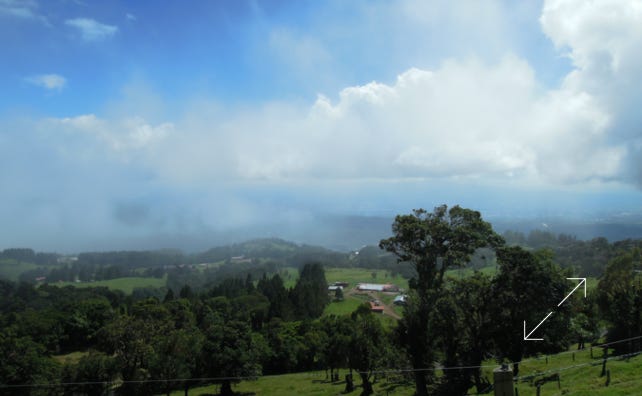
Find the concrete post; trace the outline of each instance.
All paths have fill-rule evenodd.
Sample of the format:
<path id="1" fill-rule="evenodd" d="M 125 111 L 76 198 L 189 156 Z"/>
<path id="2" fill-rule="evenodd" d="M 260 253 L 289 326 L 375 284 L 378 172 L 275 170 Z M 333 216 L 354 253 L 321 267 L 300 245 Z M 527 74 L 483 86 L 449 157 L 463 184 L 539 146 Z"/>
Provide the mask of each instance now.
<path id="1" fill-rule="evenodd" d="M 493 373 L 494 379 L 494 396 L 514 396 L 513 387 L 513 375 L 512 370 L 509 369 L 508 365 L 504 364 L 500 367 L 494 369 Z"/>

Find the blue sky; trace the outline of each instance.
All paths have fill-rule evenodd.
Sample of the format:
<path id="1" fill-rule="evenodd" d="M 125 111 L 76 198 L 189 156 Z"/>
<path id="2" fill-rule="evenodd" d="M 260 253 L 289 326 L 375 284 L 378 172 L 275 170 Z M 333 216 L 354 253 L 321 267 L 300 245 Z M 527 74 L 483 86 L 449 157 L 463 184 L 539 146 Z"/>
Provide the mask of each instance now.
<path id="1" fill-rule="evenodd" d="M 479 1 L 215 1 L 165 2 L 0 0 L 0 191 L 2 195 L 0 247 L 27 246 L 43 249 L 119 248 L 122 239 L 152 238 L 156 235 L 191 235 L 284 222 L 300 223 L 331 215 L 390 215 L 443 203 L 467 205 L 491 217 L 546 213 L 588 217 L 597 212 L 642 211 L 640 200 L 642 139 L 639 106 L 642 95 L 642 9 L 633 3 L 613 0 L 598 2 L 555 0 L 539 2 Z"/>

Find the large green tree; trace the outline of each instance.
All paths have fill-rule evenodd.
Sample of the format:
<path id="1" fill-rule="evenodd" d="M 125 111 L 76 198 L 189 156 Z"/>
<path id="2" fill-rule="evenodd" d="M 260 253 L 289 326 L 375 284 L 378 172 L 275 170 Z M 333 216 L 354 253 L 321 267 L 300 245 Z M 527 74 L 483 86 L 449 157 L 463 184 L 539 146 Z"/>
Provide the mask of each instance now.
<path id="1" fill-rule="evenodd" d="M 148 380 L 150 376 L 149 370 L 150 362 L 154 355 L 155 343 L 173 329 L 174 322 L 170 316 L 169 311 L 155 299 L 151 298 L 136 303 L 131 307 L 129 315 L 120 315 L 96 334 L 100 340 L 99 346 L 103 352 L 115 357 L 124 383 L 117 391 L 125 395 L 149 392 L 150 386 L 142 381 Z"/>
<path id="2" fill-rule="evenodd" d="M 215 381 L 221 385 L 220 395 L 229 395 L 233 393 L 230 385 L 234 382 L 239 382 L 242 378 L 256 376 L 261 373 L 260 358 L 258 351 L 254 348 L 251 328 L 249 322 L 238 317 L 232 311 L 228 301 L 223 297 L 216 297 L 213 305 L 218 309 L 212 311 L 205 317 L 201 327 L 204 337 L 200 360 L 204 369 L 204 376 L 219 379 Z"/>
<path id="3" fill-rule="evenodd" d="M 492 348 L 492 338 L 494 321 L 492 307 L 493 303 L 493 296 L 490 277 L 480 272 L 476 272 L 470 277 L 455 279 L 448 283 L 446 290 L 437 302 L 435 307 L 437 311 L 435 326 L 439 331 L 438 343 L 443 357 L 442 364 L 446 367 L 469 367 L 461 370 L 444 370 L 442 388 L 448 395 L 466 394 L 471 385 L 475 385 L 478 393 L 482 393 L 489 387 L 489 382 L 481 377 L 479 366 Z"/>
<path id="4" fill-rule="evenodd" d="M 571 274 L 561 270 L 552 260 L 552 253 L 546 250 L 533 253 L 516 246 L 498 249 L 497 253 L 499 272 L 493 280 L 493 301 L 495 324 L 496 356 L 515 362 L 521 361 L 523 357 L 539 353 L 552 353 L 567 348 L 572 336 L 570 317 L 572 303 L 582 295 L 579 291 L 560 306 L 558 305 L 572 289 L 575 285 L 566 279 Z M 524 339 L 525 333 L 529 334 L 544 318 L 548 318 L 529 338 L 544 339 L 540 341 L 529 341 Z M 514 376 L 519 373 L 519 363 L 513 363 Z"/>
<path id="5" fill-rule="evenodd" d="M 640 335 L 642 331 L 642 289 L 640 285 L 642 280 L 641 265 L 635 251 L 621 254 L 609 262 L 604 277 L 599 281 L 597 299 L 602 316 L 609 322 L 607 339 L 611 341 L 631 338 Z M 642 343 L 639 338 L 626 343 L 613 344 L 616 351 L 621 353 L 637 351 L 641 349 Z"/>
<path id="6" fill-rule="evenodd" d="M 415 298 L 411 298 L 400 324 L 400 341 L 409 355 L 415 371 L 416 394 L 422 396 L 427 395 L 427 384 L 433 381 L 433 371 L 428 369 L 432 367 L 435 359 L 435 346 L 436 336 L 434 327 L 435 319 L 435 304 L 442 293 L 445 272 L 449 269 L 465 265 L 477 248 L 496 247 L 503 243 L 503 239 L 493 231 L 491 225 L 483 220 L 479 212 L 457 206 L 448 209 L 447 205 L 442 205 L 429 212 L 423 209 L 419 209 L 408 215 L 398 215 L 392 226 L 393 236 L 380 242 L 380 247 L 395 254 L 400 262 L 408 262 L 413 265 L 416 275 L 409 284 L 411 288 L 416 291 Z"/>
<path id="7" fill-rule="evenodd" d="M 350 339 L 348 351 L 348 359 L 350 367 L 358 372 L 362 382 L 362 396 L 369 395 L 373 393 L 372 381 L 371 380 L 374 370 L 380 366 L 384 358 L 388 341 L 380 320 L 374 316 L 368 304 L 363 304 L 354 311 L 351 316 L 352 335 Z"/>

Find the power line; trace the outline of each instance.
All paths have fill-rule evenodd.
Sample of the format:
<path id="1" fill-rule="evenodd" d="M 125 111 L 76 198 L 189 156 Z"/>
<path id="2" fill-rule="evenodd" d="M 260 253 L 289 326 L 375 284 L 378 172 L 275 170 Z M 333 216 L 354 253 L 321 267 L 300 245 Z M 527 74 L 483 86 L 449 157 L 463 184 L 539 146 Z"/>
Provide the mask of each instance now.
<path id="1" fill-rule="evenodd" d="M 564 367 L 560 368 L 554 368 L 541 372 L 539 372 L 525 376 L 519 377 L 515 377 L 514 380 L 516 381 L 528 379 L 552 373 L 555 373 L 568 370 L 569 369 L 590 366 L 596 366 L 602 364 L 603 361 L 608 361 L 616 359 L 623 359 L 641 354 L 642 350 L 638 350 L 638 351 L 620 355 L 618 355 L 600 359 L 598 361 L 582 363 L 574 365 Z"/>

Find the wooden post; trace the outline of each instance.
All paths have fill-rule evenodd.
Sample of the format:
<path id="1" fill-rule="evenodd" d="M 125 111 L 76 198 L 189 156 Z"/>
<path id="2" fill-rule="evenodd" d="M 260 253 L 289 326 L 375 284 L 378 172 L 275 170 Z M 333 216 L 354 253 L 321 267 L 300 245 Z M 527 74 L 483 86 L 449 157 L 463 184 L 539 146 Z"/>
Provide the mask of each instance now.
<path id="1" fill-rule="evenodd" d="M 610 383 L 611 378 L 610 377 L 610 370 L 611 369 L 607 370 L 607 377 L 605 385 L 606 386 L 608 387 Z"/>
<path id="2" fill-rule="evenodd" d="M 575 361 L 575 354 L 573 351 L 572 356 L 572 361 Z"/>
<path id="3" fill-rule="evenodd" d="M 608 352 L 607 347 L 603 347 L 603 359 L 601 376 L 605 376 L 606 374 L 606 368 L 607 358 Z"/>
<path id="4" fill-rule="evenodd" d="M 539 396 L 540 396 L 541 388 L 541 384 L 538 384 L 536 390 L 536 395 Z"/>
<path id="5" fill-rule="evenodd" d="M 493 370 L 494 388 L 494 396 L 514 396 L 513 389 L 513 374 L 506 364 L 502 364 L 502 366 L 497 368 Z"/>

